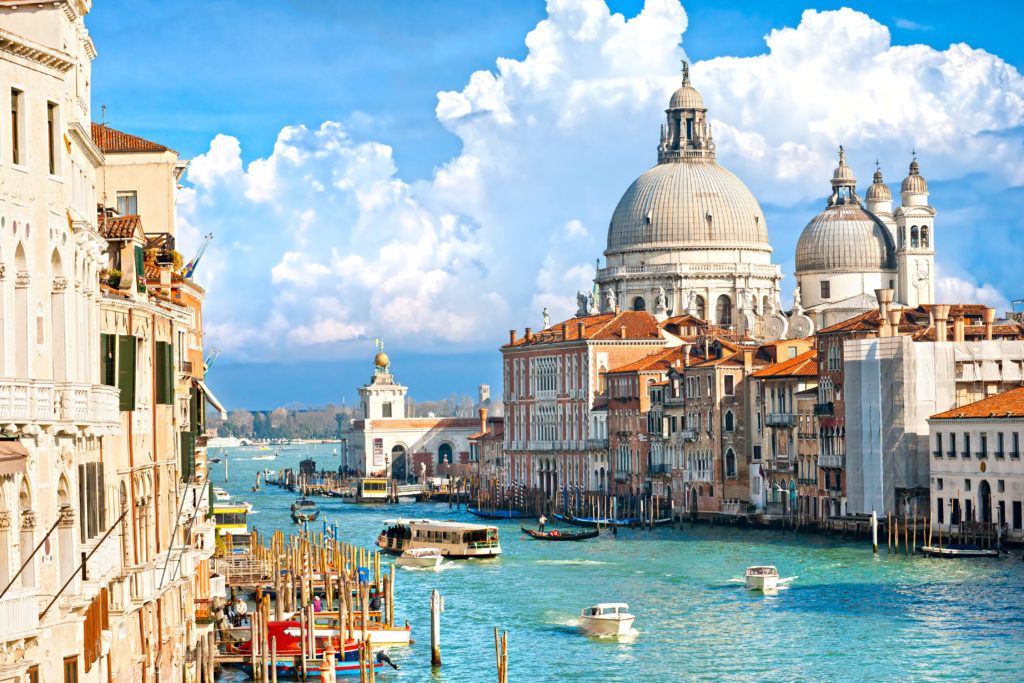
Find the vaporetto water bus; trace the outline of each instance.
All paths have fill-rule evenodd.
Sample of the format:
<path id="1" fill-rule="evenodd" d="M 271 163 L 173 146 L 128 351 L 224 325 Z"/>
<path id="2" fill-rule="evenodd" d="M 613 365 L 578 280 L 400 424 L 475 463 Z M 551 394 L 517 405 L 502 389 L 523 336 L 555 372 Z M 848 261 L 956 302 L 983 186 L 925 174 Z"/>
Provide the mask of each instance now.
<path id="1" fill-rule="evenodd" d="M 438 521 L 426 519 L 393 519 L 384 521 L 388 525 L 380 534 L 376 543 L 384 552 L 399 555 L 408 549 L 423 548 L 437 548 L 445 557 L 459 559 L 496 557 L 502 553 L 499 541 L 497 527 L 491 526 L 450 521 Z"/>

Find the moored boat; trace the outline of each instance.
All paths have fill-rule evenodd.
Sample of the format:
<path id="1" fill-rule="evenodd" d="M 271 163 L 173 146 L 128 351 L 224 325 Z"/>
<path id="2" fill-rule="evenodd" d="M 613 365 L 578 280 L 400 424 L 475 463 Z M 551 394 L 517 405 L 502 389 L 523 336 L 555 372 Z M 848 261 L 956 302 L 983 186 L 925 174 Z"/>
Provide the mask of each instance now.
<path id="1" fill-rule="evenodd" d="M 746 569 L 744 578 L 746 588 L 753 590 L 759 590 L 763 591 L 777 589 L 779 582 L 779 575 L 776 567 L 772 566 L 751 566 Z"/>
<path id="2" fill-rule="evenodd" d="M 999 557 L 999 551 L 991 548 L 982 548 L 976 545 L 972 545 L 960 544 L 962 545 L 938 546 L 924 546 L 919 548 L 920 552 L 930 557 L 945 558 L 995 558 Z"/>
<path id="3" fill-rule="evenodd" d="M 485 519 L 512 519 L 531 518 L 535 515 L 515 510 L 505 509 L 507 510 L 484 510 L 467 506 L 466 511 L 475 516 Z"/>
<path id="4" fill-rule="evenodd" d="M 302 667 L 297 665 L 293 660 L 277 661 L 276 670 L 277 678 L 284 679 L 298 679 L 303 676 Z M 359 660 L 351 661 L 336 661 L 334 667 L 334 677 L 361 677 Z M 321 670 L 323 663 L 321 658 L 306 659 L 305 675 L 306 679 L 320 680 L 326 677 Z M 375 672 L 379 672 L 384 667 L 384 662 L 375 660 L 372 665 Z M 253 672 L 251 664 L 242 664 L 242 670 L 251 676 Z M 267 669 L 267 675 L 263 680 L 269 680 L 273 677 L 271 666 L 268 662 Z"/>
<path id="5" fill-rule="evenodd" d="M 315 502 L 306 498 L 300 498 L 293 503 L 291 507 L 291 518 L 297 523 L 312 521 L 316 520 L 319 515 L 319 509 Z"/>
<path id="6" fill-rule="evenodd" d="M 426 568 L 439 566 L 443 560 L 443 556 L 440 550 L 436 548 L 411 548 L 406 550 L 399 556 L 395 562 L 397 566 L 414 567 L 424 567 Z"/>
<path id="7" fill-rule="evenodd" d="M 556 529 L 551 531 L 543 532 L 521 527 L 522 531 L 532 538 L 539 540 L 552 541 L 579 541 L 598 537 L 600 533 L 599 530 L 576 532 L 561 531 Z"/>
<path id="8" fill-rule="evenodd" d="M 588 634 L 598 636 L 622 636 L 630 633 L 636 617 L 628 612 L 629 608 L 626 603 L 602 603 L 584 609 L 581 613 L 580 628 Z"/>
<path id="9" fill-rule="evenodd" d="M 650 521 L 637 517 L 618 518 L 596 517 L 579 517 L 557 513 L 554 515 L 555 519 L 572 525 L 586 527 L 606 527 L 617 526 L 622 527 L 643 526 Z M 660 526 L 671 524 L 671 518 L 660 518 L 654 520 L 654 526 Z"/>
<path id="10" fill-rule="evenodd" d="M 498 537 L 498 528 L 493 526 L 447 521 L 437 521 L 426 519 L 393 519 L 384 521 L 389 526 L 381 532 L 376 543 L 384 552 L 399 555 L 411 548 L 436 548 L 447 558 L 483 558 L 499 556 L 502 552 Z"/>

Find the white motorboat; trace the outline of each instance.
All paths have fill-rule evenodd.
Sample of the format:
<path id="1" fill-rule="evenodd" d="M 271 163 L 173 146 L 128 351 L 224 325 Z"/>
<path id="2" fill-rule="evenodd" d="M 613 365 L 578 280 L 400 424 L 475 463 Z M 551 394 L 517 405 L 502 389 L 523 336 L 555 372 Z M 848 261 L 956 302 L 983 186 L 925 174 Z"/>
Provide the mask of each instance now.
<path id="1" fill-rule="evenodd" d="M 630 633 L 636 617 L 628 612 L 629 606 L 625 603 L 602 603 L 585 609 L 581 611 L 580 628 L 586 633 L 597 636 L 622 636 Z"/>
<path id="2" fill-rule="evenodd" d="M 764 591 L 777 589 L 779 582 L 779 575 L 776 566 L 751 566 L 746 569 L 745 576 L 745 585 L 747 589 Z"/>
<path id="3" fill-rule="evenodd" d="M 224 489 L 220 487 L 215 487 L 213 490 L 214 498 L 216 502 L 229 502 L 231 499 L 231 495 Z"/>
<path id="4" fill-rule="evenodd" d="M 443 555 L 440 550 L 436 548 L 425 547 L 423 548 L 411 548 L 404 551 L 395 561 L 396 565 L 407 567 L 416 567 L 435 568 L 439 566 L 443 559 Z"/>

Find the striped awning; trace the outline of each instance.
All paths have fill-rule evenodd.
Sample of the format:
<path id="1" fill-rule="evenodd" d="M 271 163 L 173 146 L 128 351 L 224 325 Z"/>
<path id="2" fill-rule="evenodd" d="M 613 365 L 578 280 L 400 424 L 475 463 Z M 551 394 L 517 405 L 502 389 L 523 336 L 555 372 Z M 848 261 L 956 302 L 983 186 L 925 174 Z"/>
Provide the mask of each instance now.
<path id="1" fill-rule="evenodd" d="M 18 439 L 12 440 L 0 440 L 0 476 L 11 475 L 20 472 L 25 472 L 28 452 Z"/>

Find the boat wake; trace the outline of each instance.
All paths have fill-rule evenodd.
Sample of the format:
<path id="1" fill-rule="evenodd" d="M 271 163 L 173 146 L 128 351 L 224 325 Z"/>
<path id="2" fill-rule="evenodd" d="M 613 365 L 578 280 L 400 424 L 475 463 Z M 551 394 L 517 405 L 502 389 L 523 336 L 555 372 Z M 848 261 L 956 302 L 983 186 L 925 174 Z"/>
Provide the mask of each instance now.
<path id="1" fill-rule="evenodd" d="M 398 568 L 404 571 L 415 572 L 438 572 L 462 568 L 466 565 L 450 561 L 444 562 L 435 567 L 426 567 L 404 566 Z"/>
<path id="2" fill-rule="evenodd" d="M 631 628 L 629 632 L 620 635 L 614 634 L 586 634 L 591 638 L 598 640 L 607 641 L 632 642 L 639 636 L 640 632 L 636 628 Z"/>
<path id="3" fill-rule="evenodd" d="M 550 565 L 573 566 L 596 565 L 605 565 L 610 563 L 603 561 L 581 559 L 583 560 L 567 559 L 561 560 L 535 560 L 536 564 Z"/>

